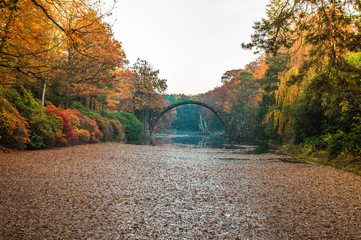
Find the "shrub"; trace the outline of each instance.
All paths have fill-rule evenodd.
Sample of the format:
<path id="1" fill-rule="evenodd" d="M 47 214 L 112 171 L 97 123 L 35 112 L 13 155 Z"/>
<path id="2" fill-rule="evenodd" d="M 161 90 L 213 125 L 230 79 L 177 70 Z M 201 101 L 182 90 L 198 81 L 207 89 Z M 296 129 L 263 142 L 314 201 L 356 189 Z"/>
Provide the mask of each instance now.
<path id="1" fill-rule="evenodd" d="M 119 112 L 111 112 L 107 110 L 104 109 L 97 112 L 104 117 L 108 119 L 113 129 L 113 140 L 118 141 L 124 140 L 125 136 L 123 129 L 123 126 L 119 118 L 120 117 Z"/>
<path id="2" fill-rule="evenodd" d="M 124 134 L 122 130 L 122 128 L 120 122 L 114 120 L 110 120 L 110 122 L 113 128 L 115 136 L 114 135 L 114 140 L 116 141 L 120 141 L 124 140 Z"/>
<path id="3" fill-rule="evenodd" d="M 66 139 L 71 139 L 74 135 L 73 129 L 71 124 L 70 120 L 64 111 L 61 111 L 53 105 L 48 105 L 46 111 L 49 116 L 56 115 L 62 118 L 63 122 L 62 123 L 62 128 L 60 128 L 65 135 Z"/>
<path id="4" fill-rule="evenodd" d="M 22 149 L 26 147 L 26 144 L 30 143 L 28 125 L 27 121 L 23 118 L 12 104 L 8 102 L 5 98 L 0 97 L 0 142 L 6 147 Z"/>
<path id="5" fill-rule="evenodd" d="M 89 141 L 92 143 L 96 143 L 101 141 L 102 140 L 104 135 L 100 130 L 98 125 L 95 120 L 93 120 L 86 116 L 76 109 L 66 109 L 68 110 L 64 110 L 64 111 L 69 118 L 71 122 L 72 126 L 76 127 L 79 131 L 82 130 L 86 130 L 90 135 Z M 83 138 L 83 140 L 78 140 L 82 143 L 87 143 L 83 141 L 85 140 Z M 101 117 L 97 114 L 93 114 L 93 116 L 97 116 L 98 118 Z M 75 132 L 76 136 L 77 132 Z"/>
<path id="6" fill-rule="evenodd" d="M 79 134 L 79 128 L 81 129 L 80 117 L 82 117 L 82 115 L 76 110 L 71 109 L 67 109 L 63 111 L 68 117 L 73 128 L 73 133 L 74 133 L 73 137 L 69 139 L 69 143 L 73 145 L 80 144 Z"/>
<path id="7" fill-rule="evenodd" d="M 118 118 L 121 122 L 124 127 L 124 132 L 126 136 L 127 141 L 131 143 L 140 143 L 141 139 L 141 135 L 143 126 L 142 125 L 140 121 L 132 114 L 124 112 L 120 112 L 116 114 L 119 116 Z"/>
<path id="8" fill-rule="evenodd" d="M 321 150 L 327 150 L 330 155 L 334 157 L 342 153 L 346 153 L 351 155 L 358 156 L 361 154 L 361 125 L 356 122 L 351 125 L 351 131 L 347 133 L 343 131 L 339 130 L 335 133 L 332 134 L 330 133 L 316 137 L 307 138 L 304 143 L 304 150 L 308 153 L 315 152 Z M 355 117 L 355 121 L 359 119 L 358 117 Z"/>
<path id="9" fill-rule="evenodd" d="M 69 140 L 69 143 L 73 145 L 80 144 L 84 144 L 89 143 L 90 138 L 90 134 L 87 130 L 83 129 L 79 129 L 76 127 L 73 128 L 74 132 L 74 136 Z"/>
<path id="10" fill-rule="evenodd" d="M 103 118 L 99 116 L 96 121 L 97 125 L 98 125 L 100 130 L 103 134 L 103 141 L 109 141 L 113 140 L 114 131 L 112 126 L 107 118 Z"/>
<path id="11" fill-rule="evenodd" d="M 91 134 L 90 141 L 91 143 L 95 143 L 100 142 L 100 141 L 103 137 L 103 133 L 100 131 L 98 126 L 95 121 L 96 120 L 91 120 L 90 123 L 91 130 L 90 133 Z"/>
<path id="12" fill-rule="evenodd" d="M 89 143 L 90 138 L 90 134 L 87 130 L 83 129 L 79 129 L 81 130 L 78 130 L 77 134 L 79 137 L 80 144 L 81 143 Z"/>
<path id="13" fill-rule="evenodd" d="M 78 132 L 79 132 L 78 128 L 74 126 L 73 129 L 74 134 L 73 137 L 68 140 L 68 142 L 72 145 L 76 145 L 80 144 L 80 142 Z"/>
<path id="14" fill-rule="evenodd" d="M 306 138 L 303 144 L 303 148 L 306 153 L 313 153 L 313 152 L 326 149 L 328 144 L 329 135 L 322 135 L 322 136 Z"/>
<path id="15" fill-rule="evenodd" d="M 81 103 L 78 101 L 73 101 L 72 103 L 71 101 L 70 108 L 74 110 L 76 110 L 75 109 L 82 114 L 82 115 L 94 120 L 96 120 L 98 117 L 98 115 L 94 112 L 91 110 L 87 108 Z"/>
<path id="16" fill-rule="evenodd" d="M 120 123 L 119 124 L 123 127 L 122 128 L 128 142 L 133 143 L 140 143 L 141 139 L 142 127 L 143 127 L 140 121 L 132 114 L 124 112 L 111 112 L 107 110 L 102 110 L 98 112 L 102 115 L 102 116 Z"/>
<path id="17" fill-rule="evenodd" d="M 361 116 L 357 115 L 359 116 L 357 116 L 353 118 L 354 122 L 351 126 L 351 130 L 350 133 L 346 136 L 345 147 L 345 151 L 354 155 L 359 156 L 361 155 Z"/>
<path id="18" fill-rule="evenodd" d="M 56 146 L 61 147 L 65 147 L 69 145 L 67 139 L 63 137 L 64 138 L 59 138 L 56 143 Z"/>
<path id="19" fill-rule="evenodd" d="M 45 112 L 45 108 L 41 105 L 40 101 L 34 98 L 31 92 L 21 87 L 21 95 L 18 91 L 12 90 L 8 91 L 8 95 L 14 105 L 22 116 L 28 121 L 30 129 L 30 137 L 31 141 L 28 145 L 29 148 L 34 148 L 36 149 L 51 145 L 52 145 L 54 134 L 58 129 L 57 125 L 52 118 L 48 116 Z"/>

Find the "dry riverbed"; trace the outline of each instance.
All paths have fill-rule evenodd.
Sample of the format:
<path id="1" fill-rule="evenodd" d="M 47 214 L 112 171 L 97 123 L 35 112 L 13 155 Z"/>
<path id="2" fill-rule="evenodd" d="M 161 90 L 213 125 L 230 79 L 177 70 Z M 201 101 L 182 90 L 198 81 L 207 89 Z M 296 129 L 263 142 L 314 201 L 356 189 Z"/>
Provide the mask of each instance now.
<path id="1" fill-rule="evenodd" d="M 190 148 L 175 146 L 137 146 L 118 143 L 103 143 L 45 150 L 7 153 L 0 153 L 0 239 L 262 239 L 361 239 L 361 177 L 325 166 L 300 162 L 290 157 L 270 153 L 258 155 L 247 154 L 241 149 L 230 149 Z"/>

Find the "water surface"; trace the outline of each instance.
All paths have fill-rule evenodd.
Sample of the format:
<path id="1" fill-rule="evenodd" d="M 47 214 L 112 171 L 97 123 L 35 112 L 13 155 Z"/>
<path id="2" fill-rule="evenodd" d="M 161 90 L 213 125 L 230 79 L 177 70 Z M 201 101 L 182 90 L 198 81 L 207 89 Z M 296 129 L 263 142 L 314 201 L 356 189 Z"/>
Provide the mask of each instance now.
<path id="1" fill-rule="evenodd" d="M 208 135 L 202 135 L 197 132 L 193 131 L 172 131 L 168 134 L 158 134 L 154 136 L 152 143 L 154 145 L 160 146 L 163 145 L 170 145 L 185 146 L 199 148 L 223 148 L 227 146 L 227 142 L 222 132 L 212 132 Z"/>

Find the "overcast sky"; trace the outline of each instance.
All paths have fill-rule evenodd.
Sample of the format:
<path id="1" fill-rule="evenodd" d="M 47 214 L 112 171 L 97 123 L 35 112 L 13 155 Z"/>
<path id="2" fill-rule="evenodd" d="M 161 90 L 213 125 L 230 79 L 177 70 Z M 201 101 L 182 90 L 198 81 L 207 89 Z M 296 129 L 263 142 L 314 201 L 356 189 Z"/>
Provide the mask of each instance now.
<path id="1" fill-rule="evenodd" d="M 112 16 L 108 21 L 112 22 L 115 39 L 123 43 L 123 48 L 129 60 L 131 66 L 138 58 L 149 61 L 154 69 L 159 69 L 161 78 L 167 79 L 168 88 L 167 93 L 175 93 L 196 94 L 208 91 L 221 84 L 221 77 L 225 71 L 242 68 L 257 57 L 250 51 L 241 49 L 240 43 L 250 41 L 250 36 L 253 32 L 253 23 L 265 16 L 265 8 L 270 0 L 118 0 Z"/>

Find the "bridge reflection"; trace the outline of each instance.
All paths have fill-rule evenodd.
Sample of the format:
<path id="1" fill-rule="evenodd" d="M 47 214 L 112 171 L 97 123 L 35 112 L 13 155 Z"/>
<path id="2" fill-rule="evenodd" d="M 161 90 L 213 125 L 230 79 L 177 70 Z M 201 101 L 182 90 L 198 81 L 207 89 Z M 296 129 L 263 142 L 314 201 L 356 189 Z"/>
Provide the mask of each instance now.
<path id="1" fill-rule="evenodd" d="M 220 148 L 224 147 L 227 143 L 226 139 L 222 136 L 222 132 L 213 132 L 209 135 L 198 135 L 198 132 L 194 131 L 173 131 L 169 134 L 156 134 L 152 140 L 152 145 L 165 145 L 169 144 L 183 146 L 187 147 L 210 148 Z"/>

